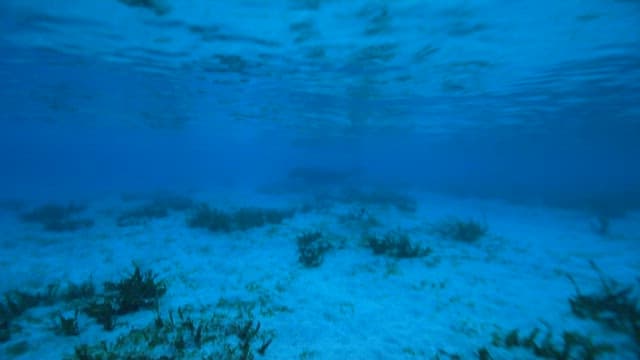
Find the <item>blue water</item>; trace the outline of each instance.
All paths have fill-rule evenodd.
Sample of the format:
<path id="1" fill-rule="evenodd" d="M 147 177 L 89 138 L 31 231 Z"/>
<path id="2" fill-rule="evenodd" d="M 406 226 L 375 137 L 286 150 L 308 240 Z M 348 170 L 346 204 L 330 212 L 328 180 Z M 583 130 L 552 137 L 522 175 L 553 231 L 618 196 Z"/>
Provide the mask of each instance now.
<path id="1" fill-rule="evenodd" d="M 103 209 L 124 194 L 178 193 L 215 206 L 279 206 L 343 192 L 346 188 L 415 196 L 420 212 L 435 204 L 421 201 L 423 194 L 569 212 L 583 218 L 588 237 L 599 231 L 592 221 L 626 221 L 624 239 L 638 241 L 637 213 L 640 202 L 640 2 L 628 0 L 508 1 L 446 1 L 320 0 L 230 1 L 124 0 L 82 1 L 3 0 L 0 4 L 0 196 L 11 245 L 40 233 L 19 221 L 21 214 L 44 204 L 87 204 L 103 237 L 111 237 Z M 29 336 L 15 331 L 0 357 L 38 358 L 29 351 L 13 356 L 5 349 Z M 412 358 L 403 349 L 376 358 Z M 405 220 L 390 217 L 387 228 L 402 227 Z M 71 351 L 77 343 L 60 336 L 59 343 Z M 317 358 L 344 358 L 345 353 L 318 353 Z M 629 280 L 637 276 L 637 260 L 631 260 L 636 268 L 626 268 Z M 470 215 L 480 220 L 478 209 L 469 208 Z M 295 223 L 306 223 L 304 215 L 296 215 Z M 13 292 L 15 281 L 0 290 Z M 224 203 L 215 201 L 220 194 L 227 196 Z M 290 358 L 267 352 L 271 358 Z M 10 327 L 24 320 L 17 316 Z M 302 178 L 291 175 L 302 169 Z"/>

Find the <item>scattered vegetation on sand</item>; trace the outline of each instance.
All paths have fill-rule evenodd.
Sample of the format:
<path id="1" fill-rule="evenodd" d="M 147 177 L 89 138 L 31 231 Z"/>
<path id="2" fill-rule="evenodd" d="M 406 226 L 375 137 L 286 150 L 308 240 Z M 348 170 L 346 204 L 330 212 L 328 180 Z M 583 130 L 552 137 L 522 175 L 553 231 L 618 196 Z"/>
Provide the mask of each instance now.
<path id="1" fill-rule="evenodd" d="M 569 301 L 572 313 L 579 318 L 592 320 L 611 330 L 627 335 L 640 351 L 640 301 L 637 286 L 631 285 L 622 285 L 614 279 L 607 277 L 597 265 L 591 260 L 590 265 L 599 274 L 601 285 L 601 289 L 597 292 L 589 294 L 584 294 L 573 277 L 568 275 L 569 279 L 574 285 L 576 293 Z"/>
<path id="2" fill-rule="evenodd" d="M 487 234 L 488 230 L 488 226 L 471 219 L 466 221 L 456 218 L 449 218 L 436 223 L 431 226 L 430 232 L 435 235 L 441 238 L 470 243 L 478 240 Z"/>
<path id="3" fill-rule="evenodd" d="M 542 359 L 565 360 L 571 360 L 575 359 L 586 360 L 594 360 L 603 354 L 615 352 L 615 348 L 612 345 L 603 343 L 595 345 L 589 337 L 579 333 L 570 331 L 564 331 L 561 337 L 561 341 L 555 339 L 550 328 L 541 336 L 542 332 L 539 328 L 535 328 L 527 336 L 520 336 L 519 331 L 515 329 L 509 332 L 503 337 L 494 333 L 493 345 L 508 348 L 520 347 L 528 350 L 535 356 Z"/>
<path id="4" fill-rule="evenodd" d="M 412 241 L 410 237 L 406 232 L 400 231 L 390 231 L 381 236 L 366 233 L 362 235 L 362 241 L 364 245 L 372 249 L 373 253 L 377 255 L 384 255 L 396 258 L 410 258 L 421 257 L 429 255 L 432 251 L 429 247 L 425 247 Z"/>
<path id="5" fill-rule="evenodd" d="M 4 295 L 4 301 L 0 301 L 0 343 L 9 339 L 11 328 L 11 323 L 29 309 L 40 306 L 51 305 L 59 301 L 71 302 L 80 299 L 86 299 L 94 296 L 94 288 L 91 280 L 80 284 L 69 283 L 66 288 L 61 288 L 60 284 L 49 284 L 44 291 L 31 293 L 26 291 L 18 290 L 7 291 Z"/>
<path id="6" fill-rule="evenodd" d="M 32 308 L 40 306 L 51 306 L 61 301 L 77 310 L 70 317 L 68 313 L 58 312 L 54 319 L 53 330 L 58 334 L 68 336 L 79 335 L 78 316 L 79 310 L 97 321 L 104 329 L 109 331 L 115 328 L 117 316 L 137 311 L 146 308 L 152 308 L 158 306 L 158 299 L 166 293 L 166 283 L 156 280 L 156 276 L 152 271 L 142 272 L 139 267 L 135 266 L 133 272 L 127 277 L 117 282 L 104 282 L 104 293 L 96 294 L 95 287 L 91 280 L 78 284 L 70 283 L 65 287 L 55 284 L 48 285 L 45 291 L 31 293 L 17 290 L 4 293 L 4 301 L 0 301 L 0 343 L 9 340 L 11 336 L 12 325 L 23 313 Z"/>
<path id="7" fill-rule="evenodd" d="M 569 299 L 572 314 L 579 318 L 592 320 L 602 325 L 607 329 L 627 335 L 632 348 L 625 347 L 624 351 L 635 351 L 636 358 L 640 352 L 640 298 L 634 294 L 636 289 L 633 285 L 623 286 L 613 279 L 606 277 L 599 267 L 591 260 L 590 265 L 599 275 L 601 283 L 600 291 L 585 295 L 580 289 L 572 275 L 567 275 L 575 288 L 576 294 Z M 535 328 L 527 336 L 521 336 L 518 329 L 512 330 L 504 335 L 494 334 L 492 344 L 504 348 L 525 348 L 538 358 L 560 360 L 592 360 L 597 359 L 606 354 L 615 354 L 619 357 L 629 358 L 630 354 L 621 354 L 612 344 L 604 343 L 596 343 L 587 335 L 573 331 L 563 331 L 560 338 L 554 337 L 550 325 L 545 323 L 546 331 Z"/>
<path id="8" fill-rule="evenodd" d="M 69 360 L 124 359 L 190 359 L 195 358 L 204 359 L 253 360 L 257 355 L 265 355 L 275 336 L 274 330 L 264 330 L 260 321 L 256 320 L 251 310 L 239 308 L 235 314 L 219 308 L 210 313 L 203 310 L 197 313 L 190 308 L 177 308 L 176 314 L 170 312 L 163 318 L 158 311 L 154 321 L 141 328 L 136 328 L 121 336 L 113 343 L 100 342 L 94 345 L 83 344 L 75 348 L 73 353 L 65 358 Z"/>
<path id="9" fill-rule="evenodd" d="M 3 346 L 5 355 L 18 356 L 29 352 L 29 344 L 26 340 L 14 339 L 23 327 L 19 318 L 29 309 L 40 306 L 51 306 L 63 301 L 65 310 L 58 310 L 52 314 L 50 330 L 59 336 L 72 337 L 80 335 L 79 312 L 83 311 L 90 317 L 94 318 L 108 331 L 114 329 L 116 316 L 152 307 L 158 312 L 158 298 L 166 293 L 166 283 L 156 280 L 156 275 L 151 271 L 143 272 L 135 264 L 132 273 L 117 282 L 104 282 L 104 292 L 96 295 L 94 286 L 91 280 L 79 284 L 71 283 L 64 287 L 57 283 L 49 285 L 41 292 L 9 291 L 4 294 L 4 301 L 0 301 L 0 343 L 14 342 Z M 162 326 L 162 319 L 156 319 L 157 331 L 146 334 L 135 328 L 127 335 L 118 339 L 115 347 L 111 348 L 103 341 L 93 347 L 79 346 L 68 359 L 134 359 L 194 358 L 182 355 L 181 351 L 189 346 L 188 339 L 182 336 L 190 329 L 194 341 L 209 342 L 218 344 L 224 336 L 229 337 L 234 336 L 239 340 L 234 343 L 230 341 L 225 342 L 220 353 L 226 355 L 225 359 L 253 359 L 253 353 L 264 353 L 273 339 L 273 334 L 261 332 L 259 323 L 255 323 L 252 318 L 242 323 L 240 317 L 234 318 L 214 329 L 207 327 L 219 318 L 203 320 L 197 324 L 184 317 L 180 311 L 180 326 L 175 325 L 172 317 L 167 326 Z M 156 347 L 167 352 L 172 346 L 171 352 L 158 355 L 147 350 Z M 145 339 L 148 348 L 142 349 L 139 344 L 143 335 L 156 336 Z M 229 328 L 232 324 L 237 324 L 236 328 Z M 122 344 L 126 344 L 125 348 L 117 348 Z M 178 357 L 175 353 L 176 349 L 180 352 Z M 216 355 L 210 358 L 223 358 Z M 131 352 L 135 357 L 128 356 Z"/>
<path id="10" fill-rule="evenodd" d="M 195 208 L 193 212 L 187 221 L 188 226 L 194 228 L 203 228 L 213 232 L 221 232 L 244 231 L 268 225 L 280 224 L 286 219 L 294 215 L 293 211 L 273 209 L 251 208 L 242 208 L 232 212 L 226 212 L 222 210 L 211 208 L 207 204 L 202 204 Z"/>
<path id="11" fill-rule="evenodd" d="M 306 232 L 297 236 L 296 241 L 298 249 L 298 261 L 304 266 L 309 268 L 320 266 L 324 260 L 324 254 L 328 251 L 333 248 L 332 244 L 325 238 L 321 232 Z"/>
<path id="12" fill-rule="evenodd" d="M 86 210 L 85 206 L 70 204 L 66 206 L 55 204 L 47 204 L 22 214 L 20 218 L 23 222 L 40 224 L 44 230 L 54 232 L 62 232 L 79 230 L 79 229 L 92 227 L 94 223 L 91 219 L 78 217 L 78 215 Z"/>

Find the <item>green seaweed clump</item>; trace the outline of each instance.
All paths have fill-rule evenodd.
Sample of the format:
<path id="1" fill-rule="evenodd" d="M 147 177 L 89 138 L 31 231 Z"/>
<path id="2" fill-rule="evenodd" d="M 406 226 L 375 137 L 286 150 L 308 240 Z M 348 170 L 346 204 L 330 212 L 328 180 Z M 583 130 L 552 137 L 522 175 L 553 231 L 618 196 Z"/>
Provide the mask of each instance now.
<path id="1" fill-rule="evenodd" d="M 153 308 L 156 304 L 158 299 L 166 293 L 167 288 L 165 283 L 156 281 L 157 275 L 150 270 L 144 273 L 140 269 L 137 265 L 134 265 L 134 270 L 129 277 L 123 279 L 118 282 L 105 282 L 106 299 L 114 304 L 116 313 L 120 315 L 137 311 L 144 308 Z"/>
<path id="2" fill-rule="evenodd" d="M 541 329 L 535 328 L 526 336 L 520 336 L 517 328 L 511 331 L 502 339 L 496 338 L 493 345 L 509 348 L 520 347 L 528 350 L 537 357 L 542 359 L 565 360 L 579 359 L 580 360 L 594 360 L 603 354 L 615 352 L 615 348 L 609 344 L 594 344 L 590 338 L 577 332 L 567 331 L 563 331 L 561 344 L 555 344 L 553 340 L 553 333 L 549 329 L 541 340 L 538 339 L 541 333 Z"/>
<path id="3" fill-rule="evenodd" d="M 372 249 L 374 254 L 379 255 L 385 255 L 396 258 L 410 258 L 421 257 L 429 255 L 432 251 L 430 248 L 421 246 L 412 242 L 408 234 L 398 231 L 389 231 L 382 237 L 370 234 L 363 234 L 363 241 L 366 246 Z"/>
<path id="4" fill-rule="evenodd" d="M 601 291 L 590 294 L 583 294 L 572 276 L 568 275 L 575 288 L 576 294 L 569 301 L 572 313 L 577 317 L 583 319 L 591 319 L 603 325 L 609 329 L 628 335 L 637 346 L 640 346 L 640 300 L 637 295 L 634 295 L 634 286 L 630 285 L 626 286 L 621 286 L 618 282 L 613 279 L 606 277 L 599 267 L 591 260 L 590 265 L 599 275 L 601 283 Z"/>
<path id="5" fill-rule="evenodd" d="M 60 334 L 67 336 L 76 336 L 80 334 L 78 323 L 78 310 L 76 310 L 73 315 L 74 316 L 66 317 L 61 312 L 58 316 L 59 323 L 57 325 L 56 331 Z"/>
<path id="6" fill-rule="evenodd" d="M 309 268 L 313 267 L 317 267 L 321 265 L 324 259 L 324 254 L 334 247 L 331 244 L 328 240 L 324 239 L 322 233 L 318 232 L 307 232 L 297 236 L 296 240 L 298 249 L 298 261 L 304 266 Z"/>
<path id="7" fill-rule="evenodd" d="M 490 353 L 488 349 L 485 347 L 480 347 L 476 352 L 476 356 L 477 356 L 479 360 L 493 360 L 493 358 Z"/>
<path id="8" fill-rule="evenodd" d="M 187 222 L 188 226 L 192 228 L 203 228 L 213 232 L 230 232 L 233 228 L 233 220 L 231 216 L 225 212 L 218 209 L 211 209 L 207 204 L 202 204 L 197 207 Z"/>
<path id="9" fill-rule="evenodd" d="M 226 212 L 218 209 L 212 208 L 205 204 L 200 204 L 195 210 L 187 222 L 188 226 L 194 228 L 203 228 L 213 232 L 221 232 L 244 231 L 272 224 L 280 224 L 287 218 L 292 216 L 294 212 L 285 210 L 254 208 L 242 208 L 234 212 Z"/>
<path id="10" fill-rule="evenodd" d="M 434 234 L 442 238 L 470 243 L 478 240 L 487 234 L 488 228 L 486 224 L 481 224 L 477 221 L 471 220 L 466 221 L 455 218 L 440 221 L 440 222 L 433 225 L 431 231 Z"/>
<path id="11" fill-rule="evenodd" d="M 104 283 L 105 292 L 99 296 L 95 297 L 81 309 L 88 316 L 92 318 L 107 331 L 115 329 L 117 316 L 128 314 L 144 309 L 157 308 L 159 298 L 165 294 L 167 290 L 166 283 L 156 280 L 157 276 L 150 270 L 143 273 L 137 265 L 134 265 L 134 270 L 129 276 L 124 278 L 117 282 L 108 281 Z"/>
<path id="12" fill-rule="evenodd" d="M 80 229 L 92 227 L 94 223 L 92 219 L 76 217 L 87 208 L 86 207 L 72 204 L 65 206 L 54 204 L 46 204 L 21 215 L 21 221 L 28 223 L 36 223 L 41 225 L 44 230 L 52 232 L 60 232 L 75 231 Z"/>
<path id="13" fill-rule="evenodd" d="M 111 301 L 105 299 L 101 301 L 93 301 L 83 308 L 83 312 L 88 316 L 96 320 L 98 324 L 102 325 L 103 329 L 107 331 L 110 331 L 114 329 L 116 324 L 116 318 L 117 314 L 114 306 Z"/>

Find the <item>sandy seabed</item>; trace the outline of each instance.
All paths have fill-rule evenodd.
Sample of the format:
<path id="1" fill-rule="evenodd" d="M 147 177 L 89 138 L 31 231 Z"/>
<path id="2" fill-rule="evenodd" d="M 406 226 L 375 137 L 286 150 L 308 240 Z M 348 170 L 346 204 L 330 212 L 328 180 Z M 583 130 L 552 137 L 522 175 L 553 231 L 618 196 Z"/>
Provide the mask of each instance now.
<path id="1" fill-rule="evenodd" d="M 344 220 L 351 214 L 363 211 L 360 205 L 337 202 L 294 215 L 281 224 L 228 233 L 214 233 L 185 226 L 187 214 L 180 212 L 136 226 L 118 227 L 113 218 L 130 205 L 113 196 L 90 202 L 87 213 L 95 222 L 94 227 L 66 233 L 46 233 L 36 225 L 23 223 L 11 212 L 0 212 L 0 264 L 3 271 L 0 291 L 39 291 L 52 283 L 115 280 L 131 272 L 132 262 L 144 269 L 153 269 L 167 285 L 167 292 L 160 300 L 159 308 L 164 312 L 181 307 L 208 308 L 226 298 L 260 303 L 255 319 L 276 335 L 265 353 L 255 358 L 278 359 L 478 359 L 477 350 L 486 346 L 493 359 L 536 359 L 527 349 L 491 345 L 495 335 L 519 328 L 523 335 L 535 328 L 551 329 L 558 338 L 563 331 L 578 331 L 598 341 L 616 345 L 616 354 L 603 355 L 601 359 L 635 359 L 637 349 L 625 338 L 592 321 L 578 319 L 572 314 L 568 300 L 577 293 L 569 274 L 585 293 L 599 290 L 602 282 L 590 262 L 595 263 L 606 275 L 623 284 L 637 284 L 640 271 L 640 214 L 634 213 L 613 221 L 610 236 L 600 236 L 593 231 L 591 217 L 586 213 L 537 207 L 517 206 L 498 201 L 454 198 L 430 194 L 412 194 L 418 204 L 416 212 L 401 211 L 389 206 L 366 206 L 367 213 L 379 220 L 380 225 L 370 231 L 402 230 L 414 241 L 433 250 L 427 257 L 401 259 L 377 255 L 361 243 L 362 225 Z M 119 318 L 115 331 L 107 332 L 83 313 L 78 316 L 79 336 L 63 336 L 53 331 L 58 314 L 74 310 L 62 303 L 30 309 L 15 319 L 11 339 L 0 346 L 0 359 L 61 359 L 73 353 L 75 346 L 111 340 L 153 320 L 154 311 L 145 310 Z M 430 224 L 452 216 L 486 222 L 489 233 L 473 244 L 439 238 L 429 231 Z M 264 207 L 299 206 L 295 199 L 245 193 L 199 196 L 195 197 L 215 207 L 259 206 Z M 320 267 L 306 268 L 299 263 L 295 237 L 310 231 L 319 231 L 338 245 L 326 253 Z"/>

